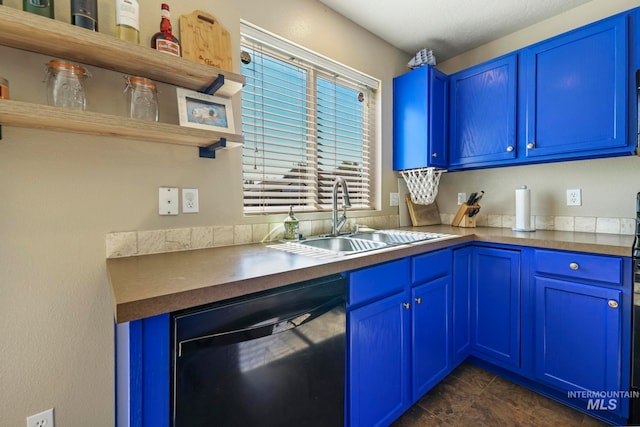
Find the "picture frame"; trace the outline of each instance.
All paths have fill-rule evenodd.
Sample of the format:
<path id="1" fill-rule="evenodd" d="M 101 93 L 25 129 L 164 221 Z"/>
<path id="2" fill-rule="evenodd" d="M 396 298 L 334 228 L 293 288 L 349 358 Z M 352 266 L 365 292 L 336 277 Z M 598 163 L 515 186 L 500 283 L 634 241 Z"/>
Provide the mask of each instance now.
<path id="1" fill-rule="evenodd" d="M 235 133 L 232 105 L 231 99 L 206 94 L 182 88 L 176 88 L 179 113 L 179 124 L 182 126 L 214 131 L 229 133 Z"/>

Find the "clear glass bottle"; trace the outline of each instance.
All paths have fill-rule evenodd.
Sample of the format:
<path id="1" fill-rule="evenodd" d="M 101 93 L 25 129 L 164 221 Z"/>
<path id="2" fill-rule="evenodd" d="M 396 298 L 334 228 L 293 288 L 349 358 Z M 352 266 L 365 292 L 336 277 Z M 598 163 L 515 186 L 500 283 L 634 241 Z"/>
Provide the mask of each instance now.
<path id="1" fill-rule="evenodd" d="M 170 19 L 170 12 L 169 5 L 164 2 L 161 6 L 161 14 L 160 31 L 153 35 L 151 39 L 151 47 L 156 50 L 177 56 L 181 56 L 180 42 L 173 34 Z"/>
<path id="2" fill-rule="evenodd" d="M 47 17 L 54 19 L 55 18 L 54 7 L 54 0 L 23 0 L 23 10 L 32 13 Z"/>
<path id="3" fill-rule="evenodd" d="M 143 77 L 135 77 L 125 77 L 127 83 L 125 89 L 128 93 L 128 110 L 130 118 L 152 121 L 158 121 L 157 85 L 152 81 Z"/>
<path id="4" fill-rule="evenodd" d="M 139 5 L 138 0 L 115 0 L 116 18 L 116 38 L 137 44 L 140 44 L 139 17 Z"/>
<path id="5" fill-rule="evenodd" d="M 299 238 L 299 221 L 295 216 L 293 210 L 293 206 L 291 205 L 288 215 L 284 221 L 284 240 L 295 240 Z"/>
<path id="6" fill-rule="evenodd" d="M 47 65 L 48 74 L 47 79 L 47 97 L 49 105 L 73 109 L 82 110 L 86 110 L 86 99 L 83 84 L 85 79 L 90 76 L 89 72 L 83 67 L 77 65 L 56 60 L 51 60 Z"/>

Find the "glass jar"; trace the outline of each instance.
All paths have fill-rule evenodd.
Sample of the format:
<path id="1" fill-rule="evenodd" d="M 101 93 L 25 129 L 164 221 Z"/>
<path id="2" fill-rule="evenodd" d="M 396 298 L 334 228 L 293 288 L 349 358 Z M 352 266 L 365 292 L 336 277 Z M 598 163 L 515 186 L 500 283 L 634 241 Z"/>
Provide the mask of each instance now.
<path id="1" fill-rule="evenodd" d="M 5 78 L 0 77 L 0 99 L 9 99 L 9 84 L 8 80 L 4 79 Z"/>
<path id="2" fill-rule="evenodd" d="M 83 83 L 86 78 L 91 76 L 84 67 L 73 64 L 55 60 L 51 60 L 47 65 L 48 72 L 47 79 L 47 97 L 49 105 L 73 109 L 82 110 L 86 110 L 86 101 Z"/>
<path id="3" fill-rule="evenodd" d="M 125 90 L 128 94 L 128 109 L 130 118 L 152 121 L 158 121 L 157 85 L 152 81 L 143 77 L 135 77 L 125 77 L 127 83 Z"/>

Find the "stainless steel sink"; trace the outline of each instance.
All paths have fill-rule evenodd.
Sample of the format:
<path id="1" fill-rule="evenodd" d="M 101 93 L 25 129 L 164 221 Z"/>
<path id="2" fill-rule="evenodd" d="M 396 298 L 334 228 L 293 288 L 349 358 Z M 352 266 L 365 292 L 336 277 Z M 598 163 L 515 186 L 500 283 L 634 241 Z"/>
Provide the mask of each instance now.
<path id="1" fill-rule="evenodd" d="M 434 239 L 451 237 L 450 235 L 444 234 L 409 231 L 393 230 L 380 230 L 382 231 L 365 232 L 335 236 L 330 236 L 314 237 L 304 240 L 279 244 L 271 247 L 293 253 L 324 258 L 328 256 L 345 255 L 351 255 L 373 250 L 430 240 Z"/>
<path id="2" fill-rule="evenodd" d="M 364 239 L 386 243 L 390 245 L 397 245 L 413 243 L 447 236 L 443 234 L 394 230 L 382 230 L 371 232 L 353 234 L 349 236 L 353 238 Z"/>
<path id="3" fill-rule="evenodd" d="M 316 248 L 328 250 L 336 253 L 349 254 L 357 253 L 382 248 L 388 246 L 386 242 L 355 238 L 352 236 L 340 236 L 336 237 L 322 237 L 298 242 L 299 244 Z"/>

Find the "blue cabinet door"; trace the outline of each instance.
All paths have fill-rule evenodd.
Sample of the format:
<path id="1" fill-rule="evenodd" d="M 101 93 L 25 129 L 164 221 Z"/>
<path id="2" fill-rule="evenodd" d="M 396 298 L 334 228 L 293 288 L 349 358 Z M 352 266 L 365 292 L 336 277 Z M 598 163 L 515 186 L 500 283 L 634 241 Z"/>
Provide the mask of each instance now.
<path id="1" fill-rule="evenodd" d="M 520 255 L 520 251 L 496 248 L 475 247 L 472 262 L 472 308 L 471 312 L 472 320 L 472 354 L 503 367 L 520 368 L 520 362 Z"/>
<path id="2" fill-rule="evenodd" d="M 451 276 L 445 276 L 412 289 L 411 307 L 412 321 L 412 376 L 413 380 L 412 393 L 413 402 L 417 400 L 447 375 L 451 369 L 451 329 Z"/>
<path id="3" fill-rule="evenodd" d="M 523 50 L 524 67 L 526 71 L 526 96 L 523 100 L 522 112 L 526 115 L 526 126 L 521 127 L 527 158 L 531 160 L 542 157 L 548 157 L 552 159 L 585 157 L 589 155 L 631 151 L 633 144 L 627 144 L 628 96 L 627 82 L 628 68 L 628 16 L 618 16 L 590 25 Z"/>
<path id="4" fill-rule="evenodd" d="M 611 288 L 583 284 L 557 279 L 535 276 L 534 280 L 536 304 L 535 311 L 535 375 L 538 380 L 564 391 L 583 391 L 602 392 L 623 390 L 621 374 L 622 356 L 621 352 L 622 344 L 621 322 L 622 316 L 622 291 Z M 600 410 L 607 409 L 620 414 L 624 405 L 616 398 L 614 403 L 609 400 L 611 396 L 607 396 L 603 402 L 592 400 L 590 408 L 588 399 L 582 402 L 583 408 Z M 577 404 L 581 400 L 577 397 L 571 400 Z"/>
<path id="5" fill-rule="evenodd" d="M 116 328 L 116 362 L 117 384 L 116 397 L 117 427 L 168 427 L 170 423 L 170 319 L 169 314 L 161 314 L 154 317 L 118 324 Z"/>
<path id="6" fill-rule="evenodd" d="M 450 168 L 454 168 L 492 165 L 508 159 L 514 159 L 517 153 L 516 146 L 516 120 L 517 54 L 511 54 L 464 70 L 450 76 Z"/>
<path id="7" fill-rule="evenodd" d="M 448 163 L 447 137 L 448 97 L 448 77 L 436 69 L 429 66 L 424 66 L 394 78 L 393 86 L 393 170 L 402 170 L 429 167 L 447 168 Z"/>
<path id="8" fill-rule="evenodd" d="M 463 361 L 469 356 L 471 348 L 471 272 L 473 248 L 469 247 L 454 250 L 453 261 L 453 299 L 452 304 L 453 310 L 452 345 L 453 364 L 457 365 Z"/>
<path id="9" fill-rule="evenodd" d="M 404 412 L 410 404 L 410 357 L 409 353 L 410 337 L 410 310 L 403 304 L 410 304 L 408 294 L 403 292 L 348 312 L 349 338 L 349 410 L 350 427 L 387 426 Z"/>

